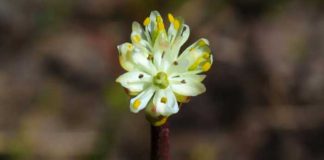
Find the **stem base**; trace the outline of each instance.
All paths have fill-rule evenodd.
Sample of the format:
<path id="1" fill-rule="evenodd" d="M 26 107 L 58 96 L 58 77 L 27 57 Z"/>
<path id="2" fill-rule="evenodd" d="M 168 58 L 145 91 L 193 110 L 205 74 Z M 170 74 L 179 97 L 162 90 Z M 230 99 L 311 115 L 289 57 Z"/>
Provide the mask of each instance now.
<path id="1" fill-rule="evenodd" d="M 170 133 L 168 122 L 167 122 L 161 126 L 155 126 L 151 125 L 151 160 L 170 160 L 169 147 L 169 131 Z"/>

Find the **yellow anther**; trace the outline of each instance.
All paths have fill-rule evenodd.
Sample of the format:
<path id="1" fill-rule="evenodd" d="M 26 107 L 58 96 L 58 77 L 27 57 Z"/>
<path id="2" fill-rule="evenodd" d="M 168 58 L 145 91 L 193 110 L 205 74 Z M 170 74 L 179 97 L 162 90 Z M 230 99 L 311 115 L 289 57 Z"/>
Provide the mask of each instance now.
<path id="1" fill-rule="evenodd" d="M 133 36 L 132 37 L 133 41 L 136 43 L 140 42 L 141 38 L 139 35 L 135 35 Z"/>
<path id="2" fill-rule="evenodd" d="M 132 50 L 133 49 L 133 45 L 129 44 L 128 43 L 127 48 L 128 50 Z"/>
<path id="3" fill-rule="evenodd" d="M 167 102 L 167 98 L 166 97 L 162 97 L 161 99 L 161 103 L 162 103 L 166 104 Z"/>
<path id="4" fill-rule="evenodd" d="M 203 58 L 208 59 L 209 59 L 210 55 L 208 52 L 204 52 L 203 54 Z"/>
<path id="5" fill-rule="evenodd" d="M 166 122 L 168 118 L 169 117 L 161 117 L 160 119 L 154 122 L 150 122 L 155 126 L 160 126 L 166 123 Z"/>
<path id="6" fill-rule="evenodd" d="M 198 68 L 199 64 L 202 64 L 200 63 L 204 61 L 205 60 L 201 57 L 199 57 L 189 68 L 188 70 L 190 71 L 194 70 Z"/>
<path id="7" fill-rule="evenodd" d="M 182 96 L 182 95 L 175 94 L 177 101 L 181 103 L 188 103 L 190 101 L 190 97 L 186 96 Z"/>
<path id="8" fill-rule="evenodd" d="M 198 43 L 198 46 L 201 47 L 207 44 L 206 43 L 206 42 L 202 40 L 201 39 Z"/>
<path id="9" fill-rule="evenodd" d="M 150 18 L 148 16 L 144 21 L 143 23 L 145 27 L 146 26 L 149 25 L 150 21 Z"/>
<path id="10" fill-rule="evenodd" d="M 172 23 L 174 22 L 174 18 L 172 14 L 170 13 L 168 14 L 168 18 L 171 24 Z"/>
<path id="11" fill-rule="evenodd" d="M 158 30 L 160 30 L 160 31 L 165 29 L 164 26 L 163 22 L 159 23 L 158 24 Z"/>
<path id="12" fill-rule="evenodd" d="M 139 109 L 137 108 L 141 105 L 141 101 L 138 99 L 134 101 L 133 106 L 134 109 Z"/>
<path id="13" fill-rule="evenodd" d="M 174 27 L 177 31 L 180 27 L 180 21 L 178 19 L 174 19 Z"/>
<path id="14" fill-rule="evenodd" d="M 207 71 L 211 68 L 211 63 L 209 62 L 207 62 L 203 64 L 202 69 L 202 70 L 206 72 Z"/>
<path id="15" fill-rule="evenodd" d="M 163 23 L 163 20 L 161 16 L 158 16 L 156 17 L 157 23 Z"/>

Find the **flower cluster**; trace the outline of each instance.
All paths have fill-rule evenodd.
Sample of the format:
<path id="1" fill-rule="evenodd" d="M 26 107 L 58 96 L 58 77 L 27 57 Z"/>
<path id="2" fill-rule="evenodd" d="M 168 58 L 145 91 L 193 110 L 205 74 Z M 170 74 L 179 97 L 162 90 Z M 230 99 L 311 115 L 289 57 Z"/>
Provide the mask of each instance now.
<path id="1" fill-rule="evenodd" d="M 127 72 L 118 77 L 116 81 L 122 85 L 132 97 L 130 104 L 130 110 L 135 113 L 145 109 L 147 117 L 153 125 L 161 125 L 166 121 L 167 117 L 179 111 L 179 103 L 184 103 L 188 102 L 189 98 L 203 93 L 206 89 L 202 82 L 206 76 L 201 73 L 208 71 L 211 67 L 213 60 L 208 40 L 202 38 L 191 45 L 180 54 L 180 48 L 188 39 L 190 32 L 189 28 L 181 18 L 168 14 L 169 23 L 169 27 L 166 31 L 162 16 L 156 11 L 152 11 L 150 15 L 143 22 L 144 28 L 137 22 L 132 23 L 131 43 L 124 43 L 118 46 L 120 64 Z"/>

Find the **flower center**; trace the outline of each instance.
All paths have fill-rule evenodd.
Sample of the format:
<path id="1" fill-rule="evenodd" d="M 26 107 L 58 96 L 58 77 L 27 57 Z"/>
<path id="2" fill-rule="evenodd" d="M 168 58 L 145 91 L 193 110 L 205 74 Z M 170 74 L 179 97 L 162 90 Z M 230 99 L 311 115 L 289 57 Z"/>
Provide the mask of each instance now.
<path id="1" fill-rule="evenodd" d="M 153 84 L 161 88 L 161 89 L 165 89 L 169 84 L 168 78 L 167 74 L 163 72 L 160 72 L 156 74 L 153 79 Z"/>

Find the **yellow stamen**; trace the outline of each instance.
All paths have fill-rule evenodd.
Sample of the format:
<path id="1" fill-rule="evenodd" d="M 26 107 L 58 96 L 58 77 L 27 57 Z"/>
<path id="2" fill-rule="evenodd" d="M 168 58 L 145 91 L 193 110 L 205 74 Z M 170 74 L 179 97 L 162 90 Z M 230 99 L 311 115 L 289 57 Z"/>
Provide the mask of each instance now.
<path id="1" fill-rule="evenodd" d="M 188 70 L 190 71 L 194 70 L 198 68 L 199 64 L 202 64 L 200 63 L 204 61 L 205 60 L 201 57 L 199 57 L 189 68 Z"/>
<path id="2" fill-rule="evenodd" d="M 133 106 L 134 109 L 139 109 L 137 108 L 141 105 L 141 101 L 138 99 L 134 101 Z"/>
<path id="3" fill-rule="evenodd" d="M 198 43 L 198 46 L 201 47 L 207 44 L 206 43 L 206 42 L 202 40 L 201 39 Z"/>
<path id="4" fill-rule="evenodd" d="M 169 117 L 162 117 L 162 118 L 154 122 L 151 123 L 155 126 L 160 126 L 166 123 L 166 122 L 168 118 Z"/>
<path id="5" fill-rule="evenodd" d="M 163 20 L 161 16 L 158 16 L 156 17 L 157 23 L 163 23 Z"/>
<path id="6" fill-rule="evenodd" d="M 133 49 L 133 45 L 129 44 L 127 46 L 128 50 L 132 50 Z"/>
<path id="7" fill-rule="evenodd" d="M 158 30 L 160 30 L 160 31 L 165 29 L 164 26 L 163 22 L 159 23 L 158 24 Z"/>
<path id="8" fill-rule="evenodd" d="M 166 97 L 162 97 L 161 99 L 161 103 L 162 103 L 166 104 L 167 102 L 167 98 Z"/>
<path id="9" fill-rule="evenodd" d="M 139 35 L 134 35 L 132 38 L 135 43 L 136 43 L 140 42 L 141 38 Z"/>
<path id="10" fill-rule="evenodd" d="M 180 21 L 178 19 L 174 19 L 174 27 L 177 31 L 179 29 L 180 25 Z"/>
<path id="11" fill-rule="evenodd" d="M 143 23 L 145 27 L 146 26 L 149 25 L 150 21 L 150 18 L 148 16 L 144 21 Z"/>
<path id="12" fill-rule="evenodd" d="M 211 68 L 211 63 L 210 62 L 206 62 L 202 67 L 202 70 L 206 72 L 207 71 Z"/>
<path id="13" fill-rule="evenodd" d="M 174 22 L 174 18 L 172 14 L 170 13 L 168 14 L 168 18 L 171 24 L 172 23 Z"/>
<path id="14" fill-rule="evenodd" d="M 203 54 L 203 58 L 208 59 L 210 56 L 211 55 L 207 52 L 204 52 Z"/>
<path id="15" fill-rule="evenodd" d="M 181 103 L 188 103 L 190 101 L 190 97 L 186 96 L 182 96 L 182 95 L 175 94 L 176 96 L 177 101 Z"/>

